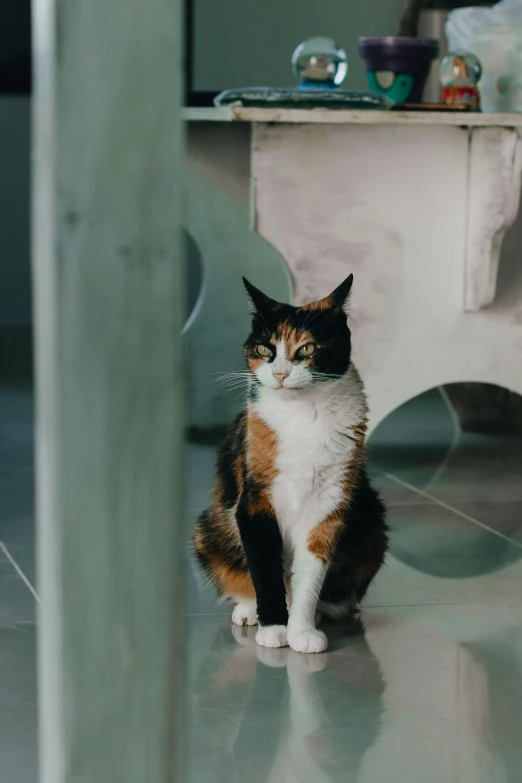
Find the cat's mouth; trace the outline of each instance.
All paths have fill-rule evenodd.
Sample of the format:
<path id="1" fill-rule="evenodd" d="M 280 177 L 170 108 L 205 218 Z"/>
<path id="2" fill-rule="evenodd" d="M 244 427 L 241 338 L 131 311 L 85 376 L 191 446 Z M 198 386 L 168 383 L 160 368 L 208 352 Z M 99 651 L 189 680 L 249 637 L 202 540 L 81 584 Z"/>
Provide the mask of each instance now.
<path id="1" fill-rule="evenodd" d="M 305 385 L 288 385 L 284 383 L 276 387 L 272 387 L 274 391 L 281 392 L 292 392 L 299 391 L 305 388 Z"/>
<path id="2" fill-rule="evenodd" d="M 302 391 L 309 387 L 311 383 L 293 383 L 289 384 L 284 380 L 275 385 L 274 381 L 257 377 L 256 379 L 258 384 L 263 388 L 276 392 L 282 395 L 285 393 L 289 393 Z"/>

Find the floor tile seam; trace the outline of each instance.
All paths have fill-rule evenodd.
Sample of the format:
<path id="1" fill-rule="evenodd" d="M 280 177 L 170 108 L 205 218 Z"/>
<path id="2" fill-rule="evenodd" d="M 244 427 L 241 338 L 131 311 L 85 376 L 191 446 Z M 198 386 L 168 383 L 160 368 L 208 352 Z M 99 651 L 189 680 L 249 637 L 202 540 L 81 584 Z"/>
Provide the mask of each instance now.
<path id="1" fill-rule="evenodd" d="M 40 604 L 40 598 L 35 588 L 29 579 L 10 552 L 4 543 L 0 540 L 0 552 L 1 550 L 18 575 L 32 594 L 36 601 Z"/>
<path id="2" fill-rule="evenodd" d="M 483 522 L 451 505 L 424 490 L 419 489 L 393 474 L 386 472 L 381 472 L 386 478 L 430 501 L 434 504 L 475 525 L 510 543 L 518 548 L 522 549 L 522 543 L 506 535 Z"/>
<path id="3" fill-rule="evenodd" d="M 457 601 L 437 601 L 433 602 L 425 601 L 414 603 L 372 604 L 366 604 L 362 609 L 363 614 L 369 612 L 381 609 L 393 609 L 423 607 L 437 607 L 444 608 L 451 607 L 484 606 L 504 606 L 514 604 L 519 606 L 519 596 L 514 596 L 510 598 L 501 598 L 497 600 Z M 184 615 L 187 618 L 214 617 L 228 618 L 232 615 L 226 612 L 203 613 L 191 612 Z"/>

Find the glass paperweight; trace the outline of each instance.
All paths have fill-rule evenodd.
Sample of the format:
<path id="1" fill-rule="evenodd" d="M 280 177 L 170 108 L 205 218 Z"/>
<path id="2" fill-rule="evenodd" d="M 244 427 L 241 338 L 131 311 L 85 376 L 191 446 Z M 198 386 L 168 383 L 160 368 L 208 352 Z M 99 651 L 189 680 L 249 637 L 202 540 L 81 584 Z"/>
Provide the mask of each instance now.
<path id="1" fill-rule="evenodd" d="M 330 38 L 321 36 L 316 36 L 303 41 L 295 50 L 292 57 L 293 72 L 299 78 L 299 86 L 306 89 L 315 88 L 328 89 L 338 87 L 343 81 L 347 73 L 348 65 L 345 51 L 341 48 Z"/>
<path id="2" fill-rule="evenodd" d="M 442 87 L 441 94 L 441 102 L 450 107 L 475 111 L 480 111 L 480 95 L 478 84 L 482 74 L 482 68 L 479 60 L 474 54 L 463 51 L 455 51 L 449 53 L 441 62 L 439 73 Z"/>
<path id="3" fill-rule="evenodd" d="M 470 52 L 458 51 L 456 52 L 451 52 L 446 56 L 442 60 L 439 73 L 441 83 L 443 87 L 462 87 L 467 86 L 476 87 L 482 75 L 482 67 L 478 58 Z"/>

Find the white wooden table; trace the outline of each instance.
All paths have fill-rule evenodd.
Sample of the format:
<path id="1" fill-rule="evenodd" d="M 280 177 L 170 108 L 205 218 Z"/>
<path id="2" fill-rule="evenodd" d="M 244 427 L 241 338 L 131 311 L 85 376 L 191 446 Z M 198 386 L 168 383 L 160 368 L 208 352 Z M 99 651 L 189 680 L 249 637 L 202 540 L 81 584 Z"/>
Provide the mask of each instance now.
<path id="1" fill-rule="evenodd" d="M 200 145 L 192 149 L 192 165 L 197 165 L 206 144 L 207 163 L 214 138 L 221 140 L 215 149 L 221 171 L 232 171 L 226 189 L 250 193 L 251 227 L 278 251 L 292 278 L 295 304 L 324 296 L 352 271 L 355 277 L 352 302 L 353 355 L 366 383 L 370 400 L 372 428 L 401 403 L 430 388 L 458 381 L 495 383 L 522 394 L 522 264 L 510 292 L 498 300 L 496 290 L 499 256 L 504 235 L 518 213 L 522 169 L 522 115 L 502 115 L 225 108 L 185 110 L 189 140 L 199 130 Z M 195 334 L 209 304 L 203 298 L 192 328 Z M 247 155 L 251 165 L 238 169 L 237 158 Z M 257 270 L 256 283 L 263 286 L 262 268 Z M 264 288 L 273 295 L 268 274 Z M 249 127 L 238 131 L 238 122 Z"/>

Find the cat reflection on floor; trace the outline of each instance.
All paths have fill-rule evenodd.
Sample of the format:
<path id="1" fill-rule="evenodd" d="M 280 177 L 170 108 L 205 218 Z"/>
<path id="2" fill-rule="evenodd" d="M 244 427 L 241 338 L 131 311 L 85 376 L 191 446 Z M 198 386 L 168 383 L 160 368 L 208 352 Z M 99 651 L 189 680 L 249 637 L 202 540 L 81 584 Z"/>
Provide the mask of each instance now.
<path id="1" fill-rule="evenodd" d="M 333 651 L 321 656 L 303 656 L 287 648 L 266 648 L 256 645 L 254 629 L 224 624 L 219 630 L 195 683 L 196 702 L 194 736 L 199 747 L 208 749 L 198 754 L 196 779 L 207 779 L 219 769 L 219 779 L 240 783 L 333 783 L 338 780 L 355 781 L 367 750 L 373 745 L 380 731 L 384 685 L 379 666 L 366 641 L 362 623 L 355 619 L 350 626 L 350 649 L 336 650 L 335 629 L 331 635 Z M 231 632 L 237 645 L 230 645 Z"/>

